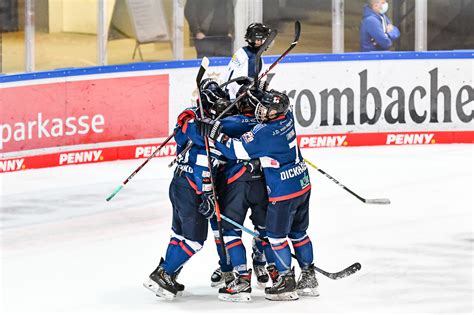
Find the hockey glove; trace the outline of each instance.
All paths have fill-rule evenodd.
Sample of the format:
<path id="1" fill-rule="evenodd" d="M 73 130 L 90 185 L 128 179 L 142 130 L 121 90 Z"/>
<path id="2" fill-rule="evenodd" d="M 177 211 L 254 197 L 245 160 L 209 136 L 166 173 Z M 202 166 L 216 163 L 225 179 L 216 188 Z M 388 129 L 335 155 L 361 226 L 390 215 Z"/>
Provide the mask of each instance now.
<path id="1" fill-rule="evenodd" d="M 213 122 L 212 120 L 206 118 L 201 120 L 200 119 L 196 119 L 196 124 L 199 134 L 203 137 L 208 137 L 213 140 L 216 140 L 219 135 L 220 135 L 222 127 L 221 123 L 218 121 Z"/>
<path id="2" fill-rule="evenodd" d="M 177 120 L 177 124 L 181 127 L 190 120 L 194 119 L 196 116 L 194 111 L 190 110 L 185 110 L 178 116 Z"/>
<path id="3" fill-rule="evenodd" d="M 212 192 L 206 192 L 201 195 L 202 203 L 199 205 L 198 212 L 203 215 L 206 219 L 209 219 L 214 215 L 215 211 L 215 201 Z"/>

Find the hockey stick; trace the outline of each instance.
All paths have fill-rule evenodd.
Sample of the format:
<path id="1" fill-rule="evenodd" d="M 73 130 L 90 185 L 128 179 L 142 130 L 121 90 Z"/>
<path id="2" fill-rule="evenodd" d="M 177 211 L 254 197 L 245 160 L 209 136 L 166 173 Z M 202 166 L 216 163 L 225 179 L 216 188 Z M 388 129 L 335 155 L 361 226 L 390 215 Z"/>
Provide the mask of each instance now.
<path id="1" fill-rule="evenodd" d="M 357 194 L 338 181 L 330 175 L 321 169 L 317 167 L 317 166 L 306 159 L 304 159 L 304 161 L 319 172 L 326 176 L 326 177 L 330 179 L 339 186 L 347 191 L 358 199 L 364 203 L 369 204 L 389 204 L 391 203 L 389 199 L 388 198 L 368 199 L 362 197 Z"/>
<path id="2" fill-rule="evenodd" d="M 135 171 L 130 174 L 128 178 L 109 195 L 106 199 L 106 201 L 110 201 L 130 180 L 159 152 L 170 139 L 174 137 L 175 133 L 174 131 L 173 133 L 169 135 L 157 149 L 153 152 L 151 156 L 146 159 Z"/>
<path id="3" fill-rule="evenodd" d="M 295 34 L 293 42 L 292 42 L 287 50 L 274 62 L 272 64 L 262 75 L 260 75 L 256 81 L 258 81 L 265 76 L 292 50 L 297 44 L 298 43 L 301 31 L 301 25 L 299 21 L 295 21 Z"/>
<path id="4" fill-rule="evenodd" d="M 269 47 L 274 40 L 278 33 L 276 29 L 274 31 L 273 29 L 260 47 L 256 54 L 255 65 L 255 69 L 254 84 L 258 82 L 259 79 L 263 78 L 263 76 L 259 78 L 259 74 L 261 69 L 262 62 L 261 58 L 263 54 Z"/>
<path id="5" fill-rule="evenodd" d="M 167 142 L 168 142 L 174 137 L 175 133 L 174 131 L 172 134 L 170 134 L 160 146 L 160 147 L 155 150 L 150 157 L 147 158 L 130 176 L 119 186 L 106 198 L 106 201 L 110 201 L 131 179 L 153 158 Z M 200 67 L 196 80 L 199 83 L 202 79 L 206 70 L 205 68 L 203 71 L 202 67 Z M 208 64 L 208 59 L 207 62 Z M 199 90 L 199 85 L 198 88 Z"/>
<path id="6" fill-rule="evenodd" d="M 288 49 L 275 61 L 270 65 L 270 67 L 255 80 L 229 105 L 215 120 L 221 119 L 231 108 L 237 104 L 237 102 L 245 96 L 248 90 L 254 86 L 259 81 L 264 77 L 297 45 L 300 36 L 301 28 L 300 22 L 296 20 L 295 25 L 295 36 L 293 41 L 290 45 Z M 278 33 L 276 30 L 272 30 L 269 35 L 265 41 L 260 47 L 256 55 L 256 58 L 259 59 L 263 53 L 267 50 L 270 45 L 274 40 Z"/>
<path id="7" fill-rule="evenodd" d="M 324 270 L 314 265 L 315 270 L 327 277 L 334 280 L 342 279 L 355 273 L 361 269 L 361 264 L 357 262 L 350 266 L 338 272 L 332 273 Z M 222 214 L 221 213 L 221 218 L 233 225 L 239 228 L 253 236 L 259 240 L 265 242 L 270 243 L 268 238 L 261 238 L 257 232 L 251 230 L 229 218 Z M 291 253 L 292 258 L 296 258 L 295 254 Z"/>
<path id="8" fill-rule="evenodd" d="M 219 85 L 220 88 L 222 88 L 226 86 L 231 83 L 244 80 L 248 80 L 252 82 L 253 82 L 254 79 L 246 76 L 240 76 L 242 77 L 238 77 L 230 80 Z"/>
<path id="9" fill-rule="evenodd" d="M 209 171 L 209 175 L 211 183 L 211 188 L 214 201 L 215 212 L 217 217 L 217 222 L 219 234 L 219 238 L 221 243 L 221 247 L 223 255 L 227 257 L 227 254 L 223 237 L 223 231 L 222 227 L 220 210 L 218 201 L 217 196 L 215 184 L 212 172 L 212 160 L 209 143 L 209 138 L 205 136 L 204 140 Z M 201 93 L 200 86 L 201 80 L 209 65 L 209 60 L 207 57 L 203 57 L 196 81 L 198 92 L 198 97 L 199 109 L 201 117 L 204 118 L 204 111 L 202 102 L 201 97 Z"/>
<path id="10" fill-rule="evenodd" d="M 248 90 L 253 87 L 256 83 L 257 82 L 267 74 L 265 73 L 258 77 L 258 79 L 253 81 L 251 85 L 250 83 L 247 88 L 228 106 L 227 107 L 215 120 L 215 121 L 220 119 L 236 105 L 246 94 Z M 260 59 L 262 54 L 267 50 L 270 45 L 274 40 L 278 33 L 275 29 L 269 35 L 265 41 L 260 47 L 256 55 L 256 59 Z"/>
<path id="11" fill-rule="evenodd" d="M 295 35 L 293 41 L 285 52 L 270 65 L 270 67 L 255 80 L 254 80 L 252 84 L 235 99 L 215 120 L 219 120 L 234 106 L 246 95 L 247 91 L 270 72 L 298 43 L 301 32 L 301 25 L 299 21 L 295 21 Z M 259 61 L 261 56 L 267 49 L 274 40 L 278 33 L 276 30 L 272 30 L 267 38 L 260 48 L 256 55 Z M 190 144 L 172 161 L 168 164 L 168 167 L 172 167 L 176 163 L 180 156 L 184 155 L 191 148 L 192 144 L 190 141 Z M 227 83 L 221 84 L 224 86 L 229 83 L 225 82 Z"/>

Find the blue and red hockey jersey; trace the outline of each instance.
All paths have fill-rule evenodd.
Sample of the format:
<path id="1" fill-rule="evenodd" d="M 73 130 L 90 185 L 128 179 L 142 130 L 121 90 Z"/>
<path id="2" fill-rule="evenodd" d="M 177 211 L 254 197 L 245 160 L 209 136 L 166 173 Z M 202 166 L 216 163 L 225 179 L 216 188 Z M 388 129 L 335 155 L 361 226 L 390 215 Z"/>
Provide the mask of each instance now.
<path id="1" fill-rule="evenodd" d="M 254 116 L 239 115 L 235 115 L 224 118 L 220 121 L 222 125 L 222 132 L 232 138 L 239 138 L 245 133 L 249 131 L 258 124 Z M 224 176 L 226 180 L 227 184 L 229 184 L 238 179 L 245 173 L 246 169 L 247 160 L 228 160 L 225 165 L 223 172 Z"/>
<path id="2" fill-rule="evenodd" d="M 176 171 L 182 172 L 187 179 L 190 186 L 194 188 L 198 194 L 212 190 L 207 155 L 203 138 L 199 135 L 193 118 L 181 125 L 178 123 L 175 128 L 175 135 L 174 137 L 177 145 L 177 149 L 176 153 L 181 157 L 177 161 Z M 221 160 L 221 153 L 213 148 L 211 148 L 211 154 L 213 173 L 215 173 Z M 191 139 L 193 144 L 190 150 L 183 155 L 180 155 Z M 195 107 L 186 109 L 183 113 L 187 111 L 192 111 L 197 117 L 198 108 Z"/>
<path id="3" fill-rule="evenodd" d="M 270 202 L 286 200 L 297 197 L 305 193 L 311 189 L 311 185 L 308 171 L 298 146 L 294 122 L 294 118 L 292 112 L 288 112 L 285 116 L 281 116 L 271 121 L 262 124 L 258 124 L 250 131 L 243 134 L 240 138 L 228 137 L 223 133 L 215 143 L 216 148 L 228 159 L 239 160 L 247 160 L 259 158 L 264 172 Z"/>

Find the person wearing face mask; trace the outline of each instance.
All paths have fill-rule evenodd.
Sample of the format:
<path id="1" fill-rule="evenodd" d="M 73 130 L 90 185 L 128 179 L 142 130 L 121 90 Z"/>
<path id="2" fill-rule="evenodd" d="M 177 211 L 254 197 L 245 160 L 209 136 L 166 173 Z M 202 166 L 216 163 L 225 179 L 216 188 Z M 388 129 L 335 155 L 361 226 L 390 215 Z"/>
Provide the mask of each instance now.
<path id="1" fill-rule="evenodd" d="M 386 13 L 388 10 L 389 5 L 386 0 L 368 0 L 363 10 L 363 15 L 360 27 L 360 48 L 362 52 L 373 51 L 378 51 L 389 50 L 392 46 L 394 41 L 400 37 L 400 32 L 398 28 L 392 24 Z"/>

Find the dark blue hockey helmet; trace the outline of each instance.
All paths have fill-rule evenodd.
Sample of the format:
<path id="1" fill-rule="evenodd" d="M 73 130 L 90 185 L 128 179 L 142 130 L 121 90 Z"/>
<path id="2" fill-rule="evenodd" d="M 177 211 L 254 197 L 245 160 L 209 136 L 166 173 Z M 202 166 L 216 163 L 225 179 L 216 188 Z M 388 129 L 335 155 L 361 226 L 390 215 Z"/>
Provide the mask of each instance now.
<path id="1" fill-rule="evenodd" d="M 290 103 L 287 95 L 281 92 L 272 89 L 269 91 L 265 91 L 260 99 L 258 104 L 255 110 L 255 116 L 258 122 L 261 123 L 274 119 L 282 115 L 284 115 L 288 112 Z"/>
<path id="2" fill-rule="evenodd" d="M 261 90 L 257 88 L 253 87 L 249 88 L 248 86 L 243 86 L 238 90 L 238 95 L 240 95 L 245 92 L 245 96 L 237 103 L 237 108 L 240 114 L 250 114 L 254 115 L 255 111 L 256 108 L 264 92 Z"/>
<path id="3" fill-rule="evenodd" d="M 269 35 L 271 31 L 270 27 L 262 23 L 251 23 L 247 28 L 246 33 L 244 39 L 248 42 L 250 46 L 254 47 L 256 40 L 260 39 L 263 42 Z"/>
<path id="4" fill-rule="evenodd" d="M 210 78 L 207 78 L 202 81 L 200 85 L 200 97 L 202 102 L 203 108 L 206 114 L 209 118 L 214 119 L 229 105 L 229 96 L 228 92 L 222 89 L 216 81 Z"/>

